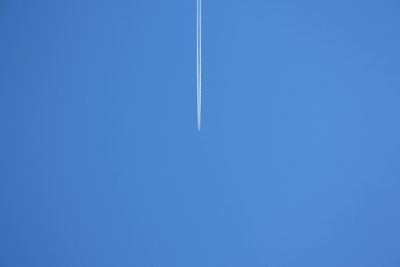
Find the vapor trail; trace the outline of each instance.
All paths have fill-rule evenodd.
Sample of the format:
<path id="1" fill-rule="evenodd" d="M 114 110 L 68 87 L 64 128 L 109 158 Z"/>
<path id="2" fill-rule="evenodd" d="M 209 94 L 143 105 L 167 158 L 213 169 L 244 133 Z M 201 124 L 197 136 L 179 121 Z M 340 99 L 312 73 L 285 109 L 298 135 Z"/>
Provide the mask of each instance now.
<path id="1" fill-rule="evenodd" d="M 198 130 L 200 130 L 201 126 L 201 120 L 202 98 L 201 100 L 202 94 L 202 41 L 202 0 L 197 0 L 197 24 L 196 22 L 197 30 L 196 28 L 197 34 L 196 42 L 197 52 L 196 64 L 197 76 L 197 122 Z"/>

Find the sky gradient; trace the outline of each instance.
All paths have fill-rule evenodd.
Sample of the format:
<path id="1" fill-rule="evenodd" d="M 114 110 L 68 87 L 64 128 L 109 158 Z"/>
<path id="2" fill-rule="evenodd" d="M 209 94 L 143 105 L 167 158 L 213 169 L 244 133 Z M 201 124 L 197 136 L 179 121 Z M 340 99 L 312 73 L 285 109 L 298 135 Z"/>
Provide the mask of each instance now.
<path id="1" fill-rule="evenodd" d="M 134 266 L 148 267 L 396 267 L 400 265 L 400 9 L 398 0 L 279 1 L 254 0 L 246 1 L 203 1 L 203 81 L 202 130 L 197 130 L 196 105 L 196 0 L 68 0 L 0 0 L 0 267 Z"/>

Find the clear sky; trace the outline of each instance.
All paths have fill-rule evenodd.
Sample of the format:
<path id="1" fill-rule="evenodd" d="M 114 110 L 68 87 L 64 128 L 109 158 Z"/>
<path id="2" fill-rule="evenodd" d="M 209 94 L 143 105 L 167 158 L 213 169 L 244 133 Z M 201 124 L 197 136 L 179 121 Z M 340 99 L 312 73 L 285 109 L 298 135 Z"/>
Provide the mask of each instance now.
<path id="1" fill-rule="evenodd" d="M 196 121 L 196 0 L 35 0 L 0 0 L 0 267 L 109 267 L 379 267 L 396 267 L 400 264 L 400 2 L 396 0 L 298 0 L 203 1 L 203 101 L 202 130 L 198 132 Z"/>

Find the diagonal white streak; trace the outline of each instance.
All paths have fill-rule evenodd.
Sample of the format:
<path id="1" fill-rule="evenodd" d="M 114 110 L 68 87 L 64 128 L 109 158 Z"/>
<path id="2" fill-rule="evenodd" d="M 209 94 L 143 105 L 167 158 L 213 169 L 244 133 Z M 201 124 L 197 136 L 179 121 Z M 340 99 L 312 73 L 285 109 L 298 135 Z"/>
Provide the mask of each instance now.
<path id="1" fill-rule="evenodd" d="M 197 29 L 196 28 L 197 36 L 196 40 L 197 54 L 196 62 L 197 80 L 197 126 L 199 131 L 201 127 L 201 122 L 202 100 L 202 0 L 197 0 L 197 21 L 196 25 Z"/>

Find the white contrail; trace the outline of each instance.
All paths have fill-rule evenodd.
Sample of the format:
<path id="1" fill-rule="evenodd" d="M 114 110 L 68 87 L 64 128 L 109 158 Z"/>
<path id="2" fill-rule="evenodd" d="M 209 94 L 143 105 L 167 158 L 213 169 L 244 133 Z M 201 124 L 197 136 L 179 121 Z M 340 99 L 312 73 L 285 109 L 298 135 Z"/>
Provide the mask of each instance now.
<path id="1" fill-rule="evenodd" d="M 202 98 L 201 100 L 202 94 L 202 76 L 201 78 L 202 70 L 202 17 L 202 0 L 197 0 L 197 46 L 197 57 L 196 61 L 197 77 L 197 122 L 198 130 L 200 130 L 201 126 L 201 120 Z"/>

